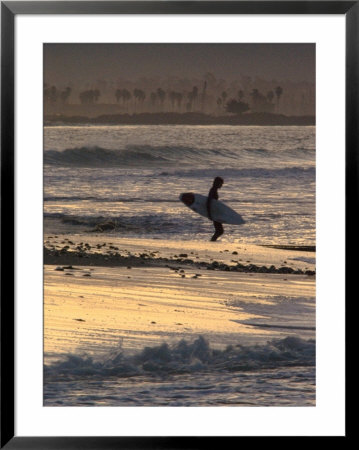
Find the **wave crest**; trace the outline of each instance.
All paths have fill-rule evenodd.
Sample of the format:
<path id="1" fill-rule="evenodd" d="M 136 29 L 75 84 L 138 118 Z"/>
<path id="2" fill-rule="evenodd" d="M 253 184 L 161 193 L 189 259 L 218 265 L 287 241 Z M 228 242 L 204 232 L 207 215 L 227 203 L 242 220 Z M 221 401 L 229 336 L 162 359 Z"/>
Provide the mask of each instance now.
<path id="1" fill-rule="evenodd" d="M 141 145 L 128 145 L 123 148 L 113 149 L 104 148 L 97 146 L 87 146 L 76 148 L 69 148 L 62 150 L 46 150 L 44 153 L 44 163 L 49 165 L 83 167 L 168 167 L 182 165 L 183 167 L 196 165 L 196 167 L 230 167 L 235 163 L 244 158 L 259 158 L 268 159 L 275 155 L 281 157 L 281 153 L 285 153 L 289 156 L 301 156 L 305 157 L 312 152 L 307 149 L 294 149 L 283 150 L 282 152 L 263 148 L 254 148 L 224 149 L 189 147 L 176 145 L 170 146 L 165 145 L 161 146 Z"/>
<path id="2" fill-rule="evenodd" d="M 129 165 L 133 166 L 144 165 L 153 164 L 161 162 L 166 162 L 166 158 L 147 151 L 141 151 L 141 149 L 135 149 L 127 148 L 123 150 L 112 150 L 99 147 L 82 147 L 80 148 L 66 149 L 62 151 L 51 150 L 44 152 L 44 163 L 47 164 L 65 166 L 100 167 L 108 167 Z"/>
<path id="3" fill-rule="evenodd" d="M 45 365 L 45 376 L 47 381 L 51 380 L 69 378 L 105 376 L 126 377 L 141 375 L 159 374 L 164 375 L 201 372 L 205 371 L 230 372 L 254 370 L 293 366 L 315 366 L 315 340 L 305 340 L 295 337 L 287 337 L 283 339 L 275 339 L 263 345 L 248 346 L 232 345 L 223 350 L 218 350 L 211 348 L 208 341 L 204 337 L 200 336 L 192 342 L 182 340 L 171 346 L 166 343 L 152 347 L 147 347 L 132 356 L 127 356 L 121 351 L 101 361 L 97 361 L 92 356 L 67 355 L 63 361 L 49 365 Z"/>

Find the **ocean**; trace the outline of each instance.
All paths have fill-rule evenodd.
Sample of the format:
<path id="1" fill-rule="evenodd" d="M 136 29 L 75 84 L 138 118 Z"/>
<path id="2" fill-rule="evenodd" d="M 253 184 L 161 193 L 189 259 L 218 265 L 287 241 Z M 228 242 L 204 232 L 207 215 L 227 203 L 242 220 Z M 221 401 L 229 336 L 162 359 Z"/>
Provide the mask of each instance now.
<path id="1" fill-rule="evenodd" d="M 61 362 L 45 366 L 44 379 L 44 397 L 46 406 L 315 406 L 315 341 L 289 337 L 271 341 L 264 345 L 248 346 L 229 346 L 222 350 L 214 350 L 202 336 L 190 342 L 181 339 L 176 345 L 171 346 L 165 343 L 158 346 L 149 346 L 132 356 L 126 356 L 121 350 L 97 361 L 90 357 L 71 355 Z"/>
<path id="2" fill-rule="evenodd" d="M 262 245 L 315 247 L 315 126 L 61 126 L 44 127 L 44 234 L 46 245 L 61 246 L 71 241 L 74 250 L 79 243 L 90 242 L 89 248 L 124 249 L 134 255 L 142 245 L 147 254 L 169 257 L 168 267 L 145 265 L 141 267 L 96 267 L 96 259 L 86 268 L 44 266 L 45 300 L 44 406 L 315 406 L 315 278 L 304 275 L 291 275 L 202 270 L 190 264 L 180 271 L 180 263 L 172 257 L 182 247 L 193 258 L 198 257 L 209 262 L 226 255 L 228 261 L 256 262 Z M 218 198 L 242 215 L 246 223 L 240 226 L 224 225 L 225 232 L 218 243 L 207 243 L 213 233 L 213 224 L 189 209 L 178 200 L 181 193 L 192 192 L 207 195 L 213 181 L 217 175 L 225 179 Z M 281 251 L 273 256 L 277 264 L 315 268 L 315 252 Z M 103 227 L 105 223 L 114 225 L 107 229 Z"/>
<path id="3" fill-rule="evenodd" d="M 44 128 L 44 207 L 45 229 L 52 233 L 61 232 L 73 233 L 93 230 L 98 224 L 111 221 L 116 224 L 116 235 L 187 240 L 203 240 L 209 236 L 213 228 L 212 223 L 187 209 L 179 200 L 181 192 L 192 192 L 207 195 L 214 178 L 219 175 L 225 182 L 219 193 L 220 199 L 242 215 L 247 223 L 240 227 L 226 225 L 222 240 L 230 242 L 244 241 L 257 244 L 300 245 L 315 245 L 315 127 L 192 126 L 52 126 Z"/>

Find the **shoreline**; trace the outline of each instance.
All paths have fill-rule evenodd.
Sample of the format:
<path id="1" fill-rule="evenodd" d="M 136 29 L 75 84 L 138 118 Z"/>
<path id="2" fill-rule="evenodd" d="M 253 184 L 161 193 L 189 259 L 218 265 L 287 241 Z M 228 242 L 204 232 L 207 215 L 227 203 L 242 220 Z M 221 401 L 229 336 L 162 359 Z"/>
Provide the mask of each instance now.
<path id="1" fill-rule="evenodd" d="M 243 264 L 239 263 L 231 265 L 216 261 L 212 262 L 197 262 L 188 258 L 174 258 L 158 257 L 154 258 L 147 254 L 140 256 L 123 256 L 117 253 L 109 255 L 98 254 L 82 251 L 77 252 L 65 250 L 50 250 L 44 247 L 44 265 L 50 265 L 67 266 L 66 269 L 75 269 L 71 267 L 76 265 L 85 266 L 114 267 L 167 267 L 171 268 L 168 264 L 176 264 L 176 268 L 184 266 L 188 266 L 210 270 L 226 271 L 246 273 L 259 273 L 282 274 L 305 275 L 314 276 L 316 271 L 310 270 L 295 269 L 285 266 L 277 267 L 273 265 L 269 266 L 261 266 L 254 264 Z"/>
<path id="2" fill-rule="evenodd" d="M 316 122 L 315 116 L 286 116 L 281 114 L 263 113 L 257 113 L 226 116 L 213 116 L 201 113 L 170 113 L 149 113 L 127 114 L 105 114 L 92 117 L 84 116 L 80 115 L 50 114 L 45 115 L 44 120 L 45 126 L 61 126 L 66 125 L 70 126 L 85 125 L 187 125 L 198 125 L 202 126 L 225 125 L 260 126 L 315 126 Z"/>
<path id="3" fill-rule="evenodd" d="M 188 267 L 207 270 L 248 273 L 287 274 L 315 276 L 315 256 L 313 247 L 285 246 L 261 246 L 219 242 L 214 245 L 210 245 L 206 242 L 186 241 L 176 241 L 149 239 L 133 239 L 107 235 L 96 235 L 91 236 L 75 235 L 66 237 L 59 235 L 45 237 L 44 250 L 44 264 L 53 265 L 66 267 L 81 266 L 121 267 L 164 267 L 175 269 Z"/>
<path id="4" fill-rule="evenodd" d="M 302 251 L 309 252 L 316 252 L 316 246 L 309 246 L 289 245 L 276 245 L 262 244 L 261 246 L 269 248 L 285 250 L 295 251 L 304 252 Z"/>

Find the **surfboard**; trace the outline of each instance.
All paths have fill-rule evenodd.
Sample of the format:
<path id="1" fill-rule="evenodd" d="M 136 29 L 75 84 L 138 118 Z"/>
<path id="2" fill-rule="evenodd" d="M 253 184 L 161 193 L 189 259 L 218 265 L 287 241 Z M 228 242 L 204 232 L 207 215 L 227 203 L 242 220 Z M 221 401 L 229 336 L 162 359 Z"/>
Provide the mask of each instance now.
<path id="1" fill-rule="evenodd" d="M 241 215 L 228 206 L 222 202 L 218 200 L 213 199 L 211 202 L 211 210 L 212 220 L 222 223 L 228 224 L 239 225 L 244 224 L 245 222 Z M 209 197 L 200 194 L 188 193 L 182 193 L 179 198 L 181 202 L 195 212 L 207 218 L 208 218 L 207 205 L 207 198 Z"/>

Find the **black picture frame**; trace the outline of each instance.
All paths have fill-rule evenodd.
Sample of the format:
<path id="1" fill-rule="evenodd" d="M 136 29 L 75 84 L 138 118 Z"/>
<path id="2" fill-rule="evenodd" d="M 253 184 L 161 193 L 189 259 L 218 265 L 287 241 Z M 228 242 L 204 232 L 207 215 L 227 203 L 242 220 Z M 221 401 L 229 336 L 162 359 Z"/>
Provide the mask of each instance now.
<path id="1" fill-rule="evenodd" d="M 359 116 L 359 1 L 112 1 L 25 1 L 1 1 L 1 181 L 1 379 L 1 436 L 0 447 L 8 449 L 164 449 L 192 449 L 221 446 L 230 447 L 238 444 L 236 437 L 163 437 L 27 437 L 14 435 L 15 414 L 14 393 L 14 283 L 14 150 L 14 50 L 15 16 L 19 14 L 230 14 L 333 14 L 345 15 L 346 23 L 346 220 L 346 299 L 353 290 L 355 280 L 353 263 L 358 241 L 356 234 L 358 229 L 357 221 L 351 212 L 358 208 L 358 164 L 359 136 L 358 132 Z M 349 437 L 349 424 L 346 420 L 346 433 L 344 439 Z M 349 305 L 346 301 L 346 324 Z M 346 393 L 346 412 L 348 412 L 348 397 Z M 348 326 L 346 325 L 346 342 L 348 342 Z"/>

